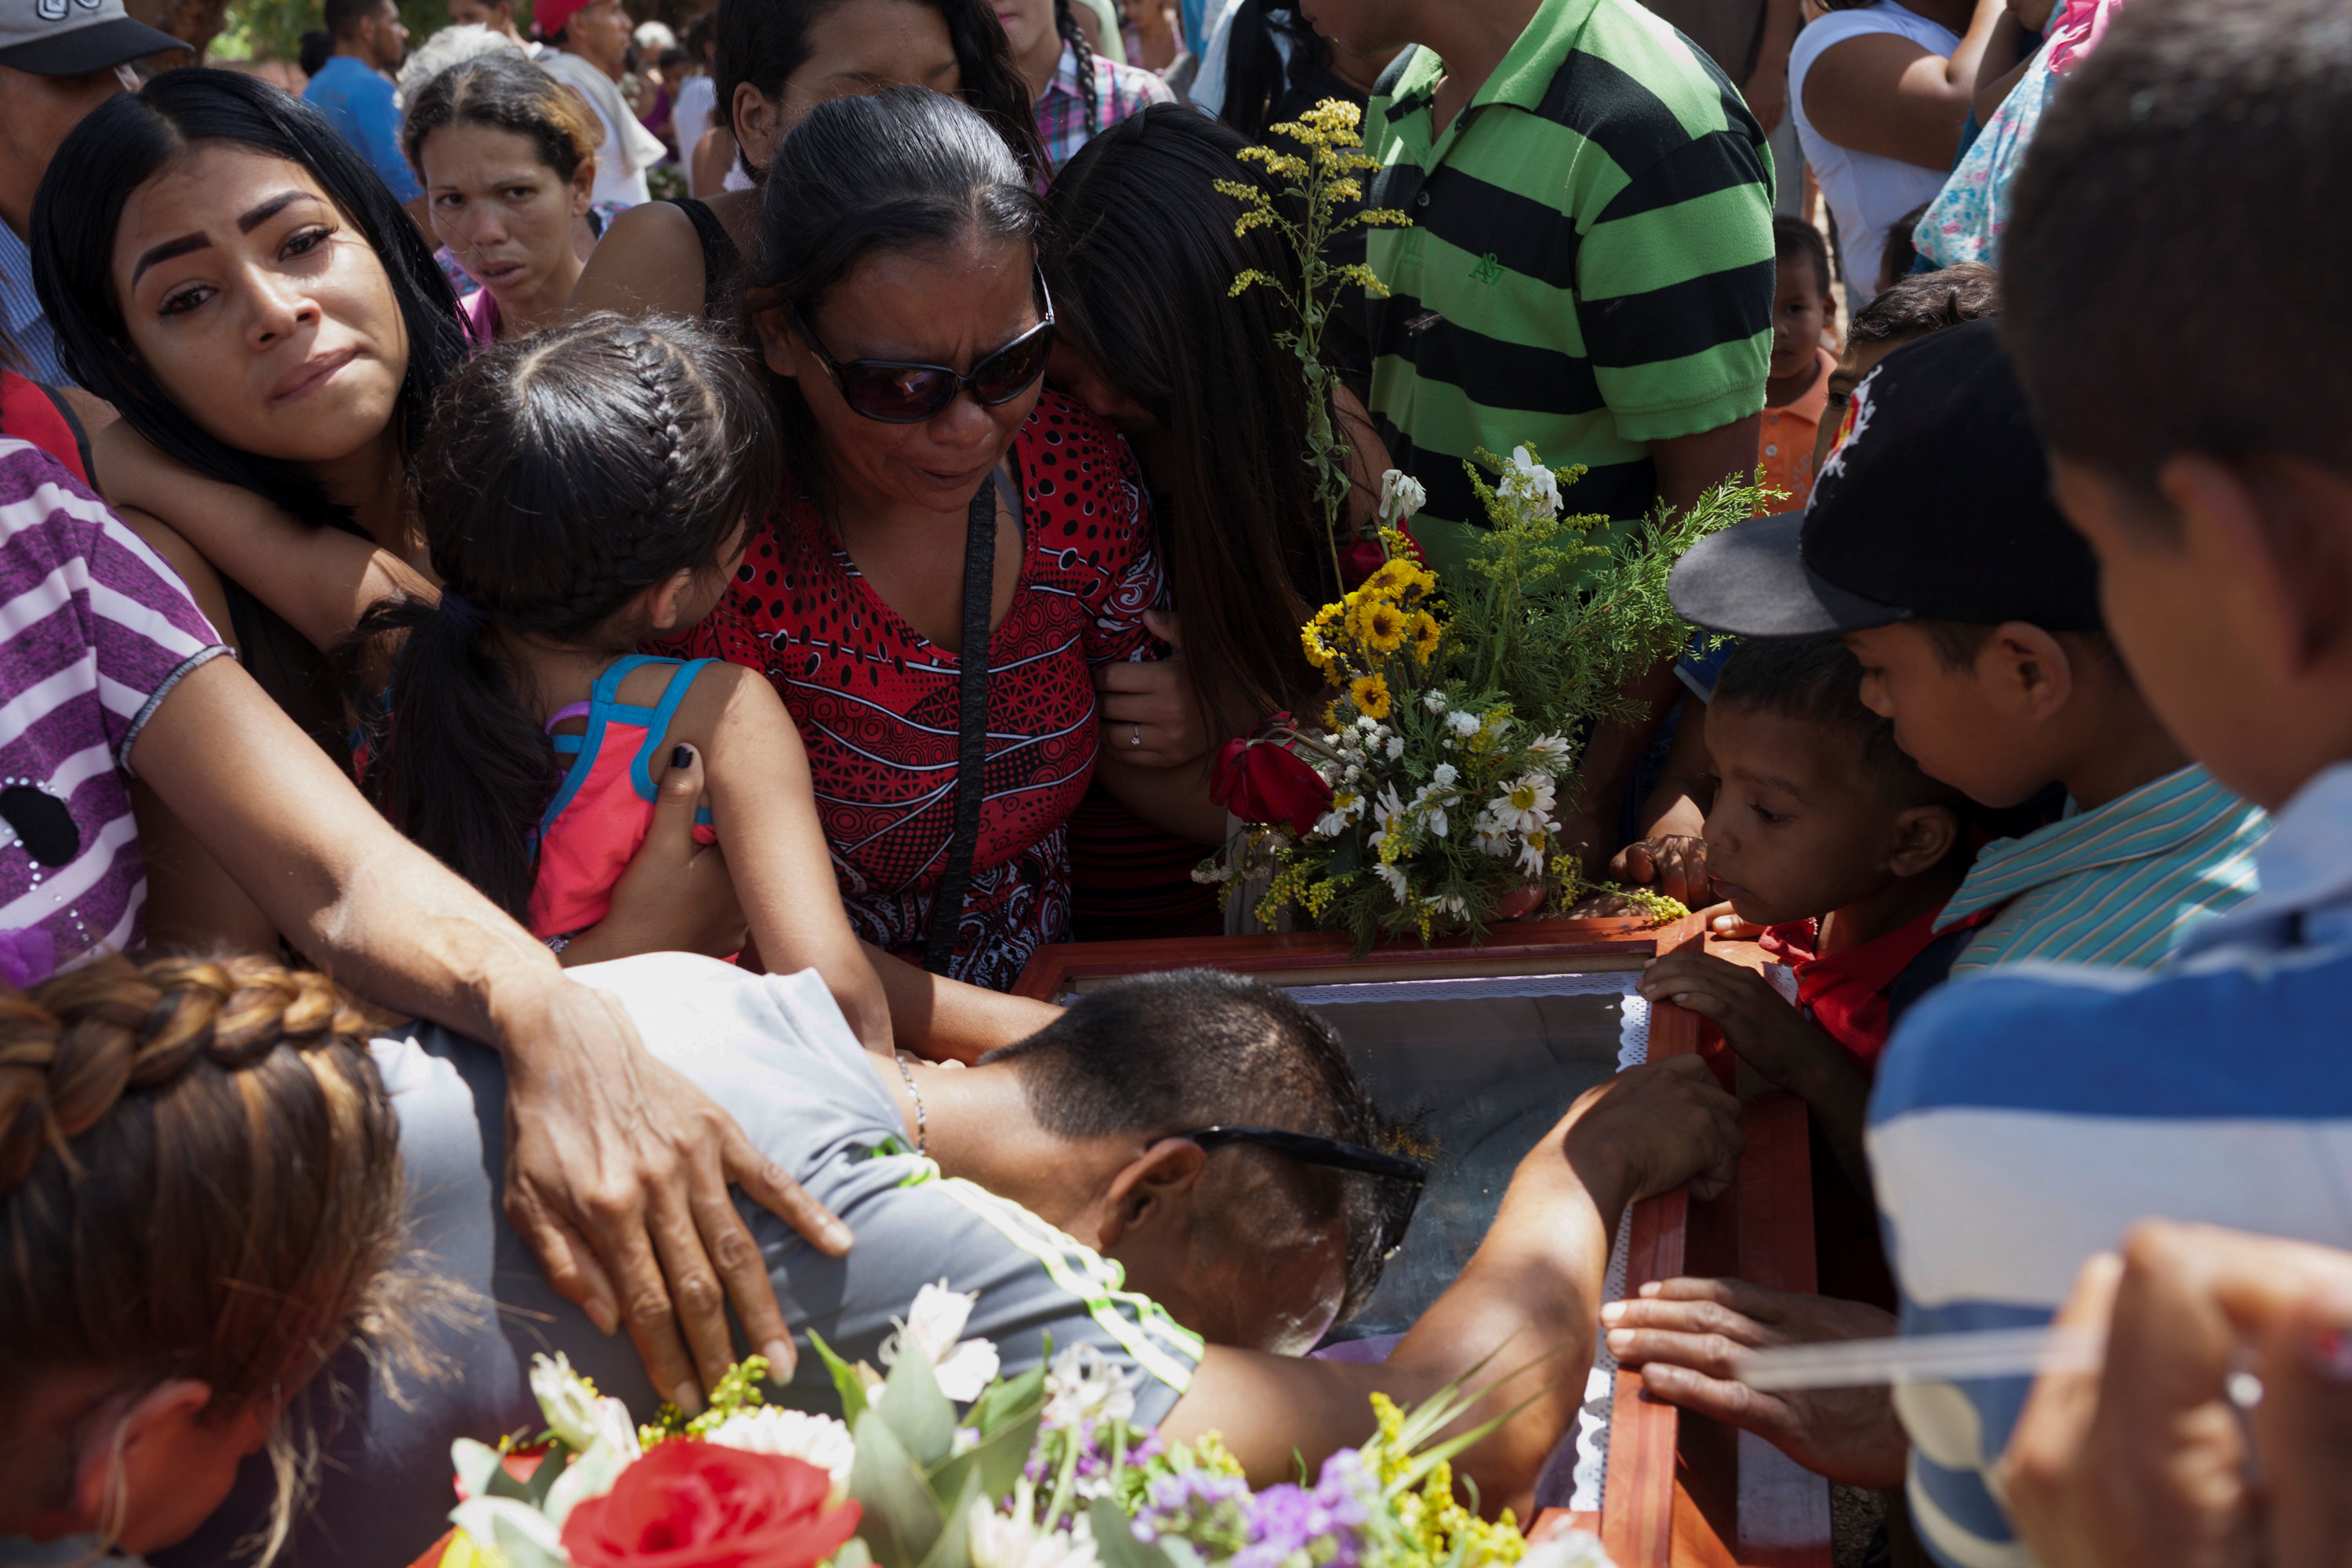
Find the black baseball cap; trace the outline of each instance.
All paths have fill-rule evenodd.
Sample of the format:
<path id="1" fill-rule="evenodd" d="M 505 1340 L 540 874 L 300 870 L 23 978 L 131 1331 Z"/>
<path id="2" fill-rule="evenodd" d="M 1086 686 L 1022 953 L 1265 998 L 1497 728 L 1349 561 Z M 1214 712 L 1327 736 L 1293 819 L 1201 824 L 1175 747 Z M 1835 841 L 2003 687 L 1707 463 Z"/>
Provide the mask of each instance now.
<path id="1" fill-rule="evenodd" d="M 1668 585 L 1675 610 L 1703 628 L 1741 636 L 1784 637 L 1863 630 L 1915 618 L 1991 626 L 2014 619 L 2054 631 L 2101 630 L 2095 557 L 2053 500 L 2046 458 L 1995 320 L 1984 320 L 1935 332 L 1891 353 L 1856 388 L 1806 510 L 1759 518 L 1701 541 L 1676 564 Z"/>
<path id="2" fill-rule="evenodd" d="M 121 0 L 0 0 L 0 64 L 32 74 L 55 77 L 82 75 L 122 65 L 149 55 L 190 47 L 182 39 L 129 17 Z"/>

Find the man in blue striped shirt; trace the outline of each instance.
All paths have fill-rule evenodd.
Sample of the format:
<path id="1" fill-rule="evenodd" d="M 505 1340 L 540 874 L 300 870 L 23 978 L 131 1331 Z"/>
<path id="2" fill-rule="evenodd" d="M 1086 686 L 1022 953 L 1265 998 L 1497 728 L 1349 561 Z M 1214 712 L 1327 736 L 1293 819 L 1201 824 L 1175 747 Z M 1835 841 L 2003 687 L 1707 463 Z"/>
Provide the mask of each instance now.
<path id="1" fill-rule="evenodd" d="M 1871 1100 L 1867 1152 L 1908 1333 L 2045 1322 L 2086 1256 L 2115 1244 L 2135 1218 L 2157 1212 L 2327 1240 L 2352 1241 L 2352 1202 L 2333 1173 L 2352 1163 L 2352 1089 L 2340 1022 L 2352 998 L 2352 765 L 2298 796 L 2275 841 L 2261 847 L 2265 817 L 2230 791 L 2282 803 L 2301 780 L 2192 766 L 2152 707 L 2217 764 L 2250 736 L 2303 736 L 2312 717 L 2291 702 L 2262 704 L 2261 646 L 2278 647 L 2286 606 L 2229 588 L 2233 559 L 2251 537 L 2153 568 L 2085 515 L 2083 494 L 2110 497 L 2058 437 L 2060 483 L 2090 543 L 2059 521 L 2020 387 L 1989 321 L 1954 329 L 1897 352 L 1860 389 L 1801 529 L 1772 518 L 1740 526 L 1695 550 L 1675 574 L 1675 602 L 1701 624 L 1752 635 L 1838 626 L 1874 676 L 1864 690 L 1924 769 L 1993 805 L 2022 801 L 2054 775 L 2074 797 L 2068 818 L 1988 851 L 1946 913 L 2003 907 L 1965 942 L 1993 972 L 1944 986 L 1897 1026 Z M 1860 1307 L 1689 1281 L 1616 1314 L 1609 1344 L 1665 1398 L 1752 1426 L 1830 1475 L 1884 1487 L 1907 1447 L 1909 1509 L 1935 1556 L 1959 1568 L 2025 1563 L 2002 1511 L 1997 1462 L 2028 1388 L 2025 1378 L 1902 1385 L 1890 1413 L 1883 1403 L 1750 1396 L 1719 1347 L 1880 1331 L 1894 1326 Z M 2248 899 L 2258 846 L 2269 898 L 2206 925 L 2244 951 L 2255 909 L 2310 909 L 2295 868 L 2334 850 L 2340 864 L 2320 887 L 2345 924 L 2332 975 L 2208 978 L 2017 961 L 2069 958 L 2153 965 L 2204 915 Z M 2339 754 L 2352 757 L 2352 479 L 2345 479 L 2336 583 L 2304 606 L 2342 645 Z M 2153 607 L 2131 601 L 2128 588 L 2161 571 L 2167 598 Z M 2244 623 L 2198 634 L 2195 616 L 2237 609 Z M 2274 1031 L 2326 1022 L 2280 1048 Z M 2313 5 L 2319 0 L 2228 0 L 2236 6 Z M 2202 723 L 2182 722 L 2184 687 Z M 2116 427 L 2162 428 L 2139 414 Z"/>

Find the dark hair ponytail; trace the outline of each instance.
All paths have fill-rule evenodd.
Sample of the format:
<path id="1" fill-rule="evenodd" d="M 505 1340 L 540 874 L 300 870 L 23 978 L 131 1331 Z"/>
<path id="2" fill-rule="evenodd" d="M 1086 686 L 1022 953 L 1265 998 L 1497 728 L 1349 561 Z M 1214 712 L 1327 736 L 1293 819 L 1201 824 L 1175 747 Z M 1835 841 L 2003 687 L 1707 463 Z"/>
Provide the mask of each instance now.
<path id="1" fill-rule="evenodd" d="M 326 28 L 307 29 L 301 34 L 299 44 L 298 65 L 305 77 L 314 77 L 323 69 L 334 54 L 334 37 Z"/>
<path id="2" fill-rule="evenodd" d="M 156 448 L 201 474 L 253 491 L 304 522 L 357 530 L 349 509 L 331 502 L 317 479 L 299 465 L 233 448 L 209 434 L 167 396 L 132 351 L 113 283 L 113 247 L 123 207 L 131 195 L 193 146 L 211 141 L 242 145 L 306 168 L 381 260 L 403 318 L 409 358 L 393 422 L 404 454 L 421 431 L 435 393 L 466 354 L 467 343 L 450 288 L 425 242 L 381 177 L 317 110 L 255 77 L 219 69 L 187 68 L 163 72 L 137 93 L 105 100 L 68 135 L 42 179 L 33 212 L 33 270 L 37 290 L 73 379 L 106 402 Z"/>
<path id="3" fill-rule="evenodd" d="M 797 302 L 805 317 L 820 304 L 824 294 L 868 253 L 940 247 L 972 235 L 1034 246 L 1043 208 L 1022 167 L 986 119 L 961 101 L 915 86 L 822 102 L 785 138 L 772 166 L 764 197 L 761 258 L 752 304 L 761 310 Z M 791 480 L 823 506 L 823 468 L 814 422 L 795 382 L 779 376 L 775 395 Z"/>
<path id="4" fill-rule="evenodd" d="M 1079 91 L 1083 105 L 1085 128 L 1089 139 L 1101 129 L 1094 49 L 1084 27 L 1076 17 L 1071 0 L 1054 0 L 1056 34 L 1073 53 Z"/>
<path id="5" fill-rule="evenodd" d="M 598 314 L 477 355 L 444 388 L 412 474 L 434 566 L 447 586 L 439 610 L 409 600 L 379 606 L 362 619 L 344 667 L 392 665 L 391 702 L 373 722 L 366 788 L 389 820 L 518 919 L 527 918 L 533 879 L 533 831 L 561 773 L 552 746 L 509 668 L 493 629 L 601 649 L 612 622 L 637 593 L 680 570 L 711 566 L 737 525 L 758 514 L 781 484 L 768 400 L 744 353 L 689 321 Z"/>
<path id="6" fill-rule="evenodd" d="M 1043 180 L 1050 164 L 1036 126 L 1030 93 L 990 0 L 918 0 L 940 14 L 960 70 L 961 100 L 983 117 L 1032 176 Z M 738 84 L 749 84 L 768 99 L 782 99 L 786 79 L 810 58 L 809 30 L 816 20 L 853 0 L 719 0 L 716 27 L 714 123 L 733 132 L 731 108 Z M 767 171 L 752 169 L 753 177 L 764 179 Z"/>
<path id="7" fill-rule="evenodd" d="M 1063 331 L 1110 383 L 1167 430 L 1181 459 L 1173 477 L 1165 553 L 1177 604 L 1185 616 L 1186 662 L 1197 692 L 1213 711 L 1236 722 L 1303 701 L 1313 678 L 1298 654 L 1295 633 L 1312 604 L 1333 595 L 1321 507 L 1305 461 L 1309 404 L 1296 361 L 1276 338 L 1291 322 L 1282 300 L 1298 290 L 1298 261 L 1287 242 L 1266 226 L 1234 234 L 1238 203 L 1215 188 L 1218 182 L 1254 182 L 1287 210 L 1278 180 L 1234 156 L 1246 143 L 1237 132 L 1187 107 L 1156 104 L 1089 142 L 1055 181 L 1044 259 Z M 1282 285 L 1231 294 L 1232 279 L 1252 268 Z"/>

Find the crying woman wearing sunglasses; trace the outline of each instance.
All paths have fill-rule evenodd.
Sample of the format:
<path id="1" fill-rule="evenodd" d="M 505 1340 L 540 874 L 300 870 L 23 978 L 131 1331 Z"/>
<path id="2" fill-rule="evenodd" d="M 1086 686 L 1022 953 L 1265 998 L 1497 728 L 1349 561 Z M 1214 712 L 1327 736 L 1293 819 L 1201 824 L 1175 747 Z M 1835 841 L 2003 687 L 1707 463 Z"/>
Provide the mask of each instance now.
<path id="1" fill-rule="evenodd" d="M 1143 489 L 1131 454 L 1110 424 L 1042 383 L 1056 329 L 1035 248 L 1042 207 L 1020 163 L 985 119 L 957 100 L 917 88 L 822 103 L 785 138 L 770 166 L 764 209 L 764 268 L 746 296 L 777 386 L 789 478 L 724 603 L 679 647 L 761 670 L 799 722 L 844 899 L 860 936 L 905 963 L 879 966 L 899 1005 L 924 969 L 1001 991 L 1011 986 L 1037 946 L 1071 939 L 1067 822 L 1095 776 L 1147 821 L 1221 838 L 1223 817 L 1208 801 L 1205 771 L 1135 768 L 1098 744 L 1094 669 L 1166 655 L 1143 619 L 1163 591 Z"/>

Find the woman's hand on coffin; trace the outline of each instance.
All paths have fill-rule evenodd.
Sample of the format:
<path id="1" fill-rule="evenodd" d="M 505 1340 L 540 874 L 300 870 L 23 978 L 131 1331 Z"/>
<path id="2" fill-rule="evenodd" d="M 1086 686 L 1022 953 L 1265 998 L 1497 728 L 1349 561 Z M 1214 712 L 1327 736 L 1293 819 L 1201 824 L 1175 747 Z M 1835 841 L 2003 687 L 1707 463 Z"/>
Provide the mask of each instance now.
<path id="1" fill-rule="evenodd" d="M 1688 1184 L 1693 1194 L 1706 1200 L 1729 1187 L 1744 1142 L 1739 1126 L 1739 1101 L 1720 1089 L 1706 1064 L 1694 1055 L 1630 1068 L 1580 1096 L 1562 1121 L 1562 1147 L 1569 1163 L 1605 1215 L 1615 1215 L 1626 1205 Z"/>
<path id="2" fill-rule="evenodd" d="M 704 762 L 698 748 L 682 746 L 689 759 L 685 765 L 672 765 L 663 775 L 647 836 L 614 887 L 606 918 L 565 947 L 560 960 L 567 966 L 659 951 L 681 951 L 724 958 L 740 952 L 749 942 L 749 929 L 719 846 L 696 844 L 693 835 L 697 810 L 705 795 Z"/>
<path id="3" fill-rule="evenodd" d="M 1738 1365 L 1745 1351 L 1782 1345 L 1892 1336 L 1898 1326 L 1893 1315 L 1863 1303 L 1766 1290 L 1735 1279 L 1677 1278 L 1643 1286 L 1638 1297 L 1603 1306 L 1601 1315 L 1608 1348 L 1622 1365 L 1640 1368 L 1649 1395 L 1760 1435 L 1809 1469 L 1846 1484 L 1887 1490 L 1903 1486 L 1908 1445 L 1885 1386 L 1762 1393 L 1738 1381 Z"/>

